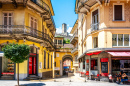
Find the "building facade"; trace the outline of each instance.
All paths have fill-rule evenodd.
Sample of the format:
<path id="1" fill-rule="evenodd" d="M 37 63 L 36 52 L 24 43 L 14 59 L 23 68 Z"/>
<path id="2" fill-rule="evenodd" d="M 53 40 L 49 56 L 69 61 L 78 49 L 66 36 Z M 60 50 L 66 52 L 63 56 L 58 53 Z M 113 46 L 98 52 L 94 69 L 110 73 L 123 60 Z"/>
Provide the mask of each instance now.
<path id="1" fill-rule="evenodd" d="M 78 73 L 79 71 L 78 66 L 79 68 L 78 55 L 78 21 L 77 19 L 70 33 L 70 34 L 74 34 L 73 35 L 70 40 L 70 43 L 73 44 L 74 47 L 72 51 L 71 52 L 73 55 L 73 61 L 74 73 Z"/>
<path id="2" fill-rule="evenodd" d="M 130 59 L 129 55 L 130 51 L 130 8 L 130 2 L 127 0 L 76 0 L 76 4 L 75 11 L 78 15 L 78 54 L 79 66 L 79 70 L 81 74 L 87 74 L 92 79 L 98 74 L 103 77 L 108 77 L 108 74 L 112 74 L 115 75 L 120 73 L 118 72 L 126 73 L 129 77 L 130 75 Z"/>
<path id="3" fill-rule="evenodd" d="M 30 78 L 33 74 L 33 78 L 37 79 L 42 78 L 52 78 L 54 73 L 53 72 L 53 64 L 54 52 L 55 48 L 54 44 L 55 26 L 54 21 L 52 16 L 54 15 L 53 9 L 50 0 L 0 0 L 0 67 L 0 79 L 17 79 L 17 64 L 14 63 L 7 59 L 3 56 L 2 47 L 7 44 L 11 43 L 26 44 L 31 47 L 30 55 L 28 60 L 23 62 L 19 64 L 19 78 L 23 80 L 24 79 L 30 79 Z"/>
<path id="4" fill-rule="evenodd" d="M 55 77 L 60 77 L 64 75 L 67 75 L 68 72 L 73 71 L 74 67 L 73 69 L 73 55 L 71 53 L 72 48 L 73 50 L 73 45 L 71 44 L 67 44 L 63 43 L 64 39 L 64 37 L 55 37 L 55 41 L 56 51 L 55 50 L 56 54 L 54 61 L 54 64 L 55 68 L 54 67 L 55 73 Z"/>

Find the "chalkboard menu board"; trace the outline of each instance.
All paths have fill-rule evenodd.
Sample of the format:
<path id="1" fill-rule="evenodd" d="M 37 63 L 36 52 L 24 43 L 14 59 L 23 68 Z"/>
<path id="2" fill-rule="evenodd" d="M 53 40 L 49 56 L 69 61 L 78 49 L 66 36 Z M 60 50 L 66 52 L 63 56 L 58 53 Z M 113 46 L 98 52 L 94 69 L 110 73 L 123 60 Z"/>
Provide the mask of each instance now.
<path id="1" fill-rule="evenodd" d="M 102 73 L 108 73 L 108 62 L 101 62 L 101 69 Z"/>

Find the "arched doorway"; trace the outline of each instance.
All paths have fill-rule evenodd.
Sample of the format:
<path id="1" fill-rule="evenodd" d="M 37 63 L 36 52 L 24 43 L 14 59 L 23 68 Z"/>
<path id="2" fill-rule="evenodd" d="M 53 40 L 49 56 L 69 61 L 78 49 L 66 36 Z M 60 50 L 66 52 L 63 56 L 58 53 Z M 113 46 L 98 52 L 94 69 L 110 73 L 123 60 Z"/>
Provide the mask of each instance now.
<path id="1" fill-rule="evenodd" d="M 69 73 L 67 72 L 72 72 L 73 63 L 73 59 L 71 55 L 64 55 L 62 58 L 62 62 L 61 65 L 62 63 L 61 68 L 61 75 L 67 75 Z"/>
<path id="2" fill-rule="evenodd" d="M 30 54 L 28 62 L 28 76 L 33 75 L 38 75 L 38 47 L 34 45 L 30 45 L 31 51 L 30 49 Z"/>

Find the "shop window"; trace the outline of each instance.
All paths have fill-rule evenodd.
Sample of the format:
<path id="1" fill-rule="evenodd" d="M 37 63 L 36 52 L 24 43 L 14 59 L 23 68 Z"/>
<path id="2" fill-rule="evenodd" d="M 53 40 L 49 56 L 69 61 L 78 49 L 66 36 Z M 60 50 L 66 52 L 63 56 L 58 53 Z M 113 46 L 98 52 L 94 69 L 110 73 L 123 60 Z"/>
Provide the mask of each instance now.
<path id="1" fill-rule="evenodd" d="M 59 71 L 57 71 L 59 70 L 55 71 L 55 75 L 59 75 Z"/>
<path id="2" fill-rule="evenodd" d="M 123 20 L 123 8 L 122 10 L 123 6 L 121 5 L 114 5 L 114 20 Z"/>
<path id="3" fill-rule="evenodd" d="M 120 60 L 112 60 L 112 71 L 120 71 Z"/>
<path id="4" fill-rule="evenodd" d="M 83 59 L 83 69 L 85 69 L 85 56 Z"/>
<path id="5" fill-rule="evenodd" d="M 93 59 L 92 61 L 91 59 L 91 70 L 97 70 L 98 66 L 97 68 L 97 59 Z"/>
<path id="6" fill-rule="evenodd" d="M 5 75 L 14 75 L 14 63 L 10 60 L 5 57 L 2 57 L 2 74 Z"/>
<path id="7" fill-rule="evenodd" d="M 129 38 L 129 34 L 113 34 L 112 37 L 112 46 L 129 46 L 129 40 L 130 42 Z"/>

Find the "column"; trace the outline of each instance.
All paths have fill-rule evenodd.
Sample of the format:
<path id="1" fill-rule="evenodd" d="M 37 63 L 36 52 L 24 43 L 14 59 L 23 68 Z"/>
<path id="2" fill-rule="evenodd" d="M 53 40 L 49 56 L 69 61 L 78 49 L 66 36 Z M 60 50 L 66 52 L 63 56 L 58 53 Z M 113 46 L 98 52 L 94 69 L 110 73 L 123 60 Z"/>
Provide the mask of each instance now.
<path id="1" fill-rule="evenodd" d="M 100 63 L 101 65 L 100 60 L 100 56 L 98 54 L 98 74 L 100 74 L 101 70 L 100 72 L 101 67 Z"/>
<path id="2" fill-rule="evenodd" d="M 89 58 L 89 79 L 91 79 L 91 55 Z"/>
<path id="3" fill-rule="evenodd" d="M 53 78 L 55 78 L 55 68 L 54 64 L 55 64 L 54 58 L 56 57 L 56 53 L 54 49 L 53 56 L 53 73 L 52 71 L 53 75 L 52 73 Z"/>
<path id="4" fill-rule="evenodd" d="M 112 62 L 110 53 L 109 55 L 108 61 L 109 63 L 109 74 L 112 74 L 112 63 L 110 62 Z"/>
<path id="5" fill-rule="evenodd" d="M 62 60 L 60 60 L 60 76 L 64 75 L 63 74 L 62 65 L 63 67 L 62 63 Z"/>

